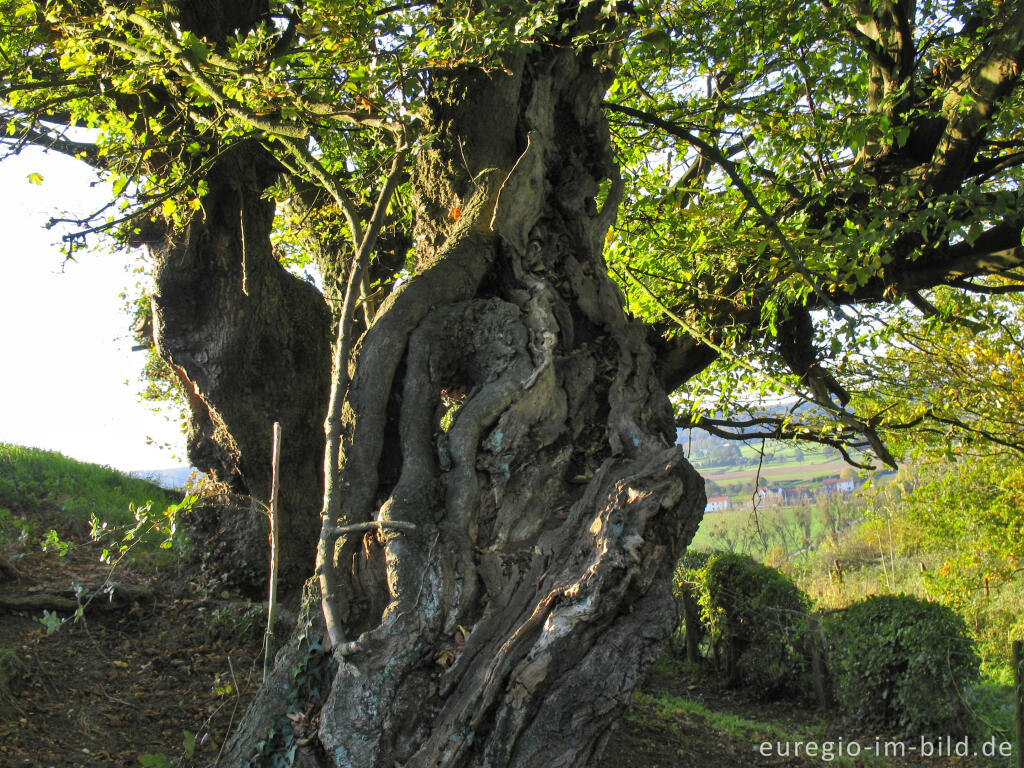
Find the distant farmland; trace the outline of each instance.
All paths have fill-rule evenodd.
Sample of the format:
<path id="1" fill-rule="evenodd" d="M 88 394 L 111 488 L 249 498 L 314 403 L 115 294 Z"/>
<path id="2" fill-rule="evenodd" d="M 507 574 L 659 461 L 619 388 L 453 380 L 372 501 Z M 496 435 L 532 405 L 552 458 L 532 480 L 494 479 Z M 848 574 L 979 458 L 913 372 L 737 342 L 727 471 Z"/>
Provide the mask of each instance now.
<path id="1" fill-rule="evenodd" d="M 767 463 L 760 468 L 760 474 L 770 485 L 785 481 L 788 486 L 794 480 L 804 480 L 810 482 L 824 477 L 837 476 L 847 464 L 840 459 L 831 459 L 826 461 L 800 463 L 796 462 L 776 463 Z M 719 483 L 730 483 L 753 479 L 758 476 L 759 471 L 757 467 L 718 467 L 697 468 L 704 478 Z"/>

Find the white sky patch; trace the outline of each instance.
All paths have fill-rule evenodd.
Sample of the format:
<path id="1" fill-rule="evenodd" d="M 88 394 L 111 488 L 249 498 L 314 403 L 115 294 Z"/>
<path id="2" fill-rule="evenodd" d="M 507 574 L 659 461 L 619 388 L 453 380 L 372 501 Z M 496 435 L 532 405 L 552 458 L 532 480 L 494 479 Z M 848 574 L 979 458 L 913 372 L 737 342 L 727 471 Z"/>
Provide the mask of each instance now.
<path id="1" fill-rule="evenodd" d="M 92 212 L 105 203 L 106 185 L 89 186 L 96 177 L 86 165 L 66 157 L 27 149 L 19 156 L 0 162 L 0 420 L 0 441 L 55 450 L 74 458 L 129 470 L 169 468 L 186 464 L 184 442 L 178 427 L 137 398 L 144 352 L 131 352 L 130 322 L 118 294 L 136 282 L 129 253 L 78 252 L 75 262 L 64 264 L 57 230 L 45 230 L 47 220 L 68 210 L 80 214 Z M 29 174 L 40 173 L 44 180 L 38 185 L 28 182 Z M 148 443 L 147 439 L 174 446 L 169 451 Z"/>

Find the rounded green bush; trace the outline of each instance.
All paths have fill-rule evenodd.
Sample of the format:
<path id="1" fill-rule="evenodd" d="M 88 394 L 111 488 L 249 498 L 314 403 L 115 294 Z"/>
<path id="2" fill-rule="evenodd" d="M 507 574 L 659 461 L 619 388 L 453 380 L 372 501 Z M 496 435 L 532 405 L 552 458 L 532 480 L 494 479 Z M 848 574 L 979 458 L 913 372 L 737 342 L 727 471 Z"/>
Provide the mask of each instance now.
<path id="1" fill-rule="evenodd" d="M 764 565 L 745 555 L 718 552 L 709 554 L 696 553 L 680 564 L 681 576 L 690 582 L 701 612 L 702 622 L 710 638 L 716 661 L 723 670 L 730 683 L 751 686 L 767 697 L 790 692 L 805 693 L 810 657 L 809 599 L 795 584 L 779 571 Z"/>
<path id="2" fill-rule="evenodd" d="M 968 706 L 964 700 L 978 676 L 979 663 L 962 618 L 947 607 L 908 595 L 882 595 L 868 598 L 828 617 L 826 626 L 829 648 L 829 666 L 839 707 L 861 724 L 898 730 L 908 736 L 939 737 L 968 735 Z"/>

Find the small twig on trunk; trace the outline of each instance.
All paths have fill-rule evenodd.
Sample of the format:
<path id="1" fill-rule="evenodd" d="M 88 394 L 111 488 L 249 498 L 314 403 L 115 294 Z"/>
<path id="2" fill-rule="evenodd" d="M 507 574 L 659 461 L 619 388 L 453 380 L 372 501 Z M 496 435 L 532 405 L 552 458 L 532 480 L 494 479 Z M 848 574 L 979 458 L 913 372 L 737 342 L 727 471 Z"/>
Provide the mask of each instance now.
<path id="1" fill-rule="evenodd" d="M 412 531 L 416 530 L 416 525 L 410 522 L 404 521 L 370 521 L 366 522 L 353 524 L 327 529 L 324 532 L 326 540 L 332 540 L 338 537 L 352 533 L 363 532 L 373 530 L 390 528 L 402 530 Z"/>

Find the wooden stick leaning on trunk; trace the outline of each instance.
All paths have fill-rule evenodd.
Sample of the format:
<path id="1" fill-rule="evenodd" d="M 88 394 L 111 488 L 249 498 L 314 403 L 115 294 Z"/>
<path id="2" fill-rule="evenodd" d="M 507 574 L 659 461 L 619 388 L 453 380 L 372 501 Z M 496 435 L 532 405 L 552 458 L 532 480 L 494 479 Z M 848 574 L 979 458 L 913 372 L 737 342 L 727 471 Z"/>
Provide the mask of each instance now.
<path id="1" fill-rule="evenodd" d="M 269 513 L 270 523 L 270 547 L 271 555 L 267 617 L 267 627 L 265 633 L 265 640 L 263 677 L 265 681 L 269 673 L 271 654 L 271 645 L 276 604 L 279 548 L 279 520 L 278 513 L 279 473 L 281 438 L 281 423 L 275 422 L 273 426 L 272 473 Z"/>

